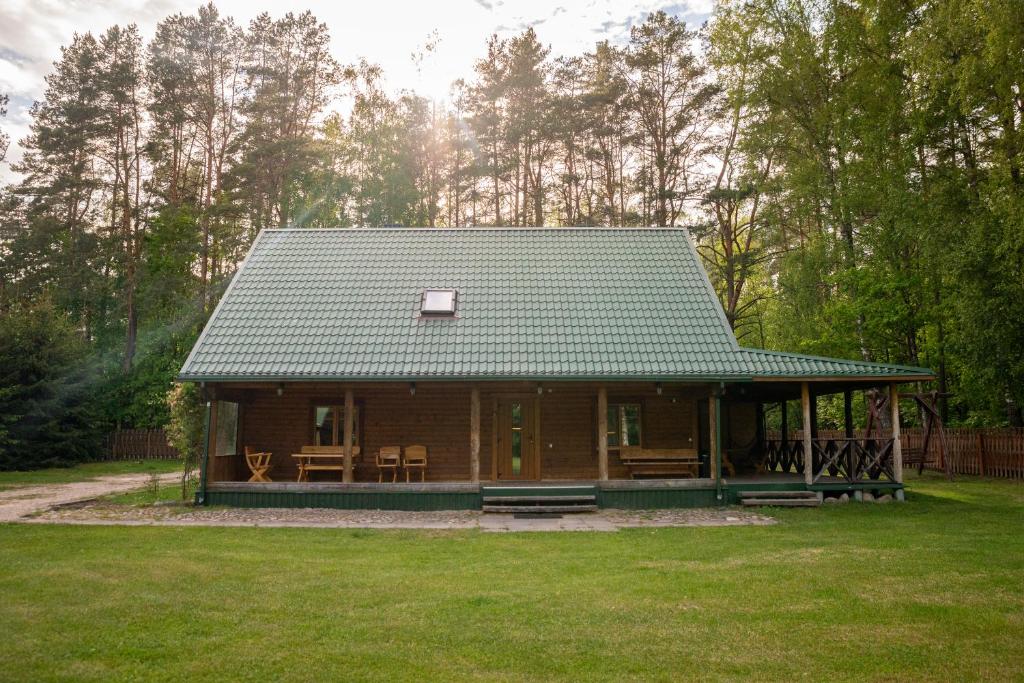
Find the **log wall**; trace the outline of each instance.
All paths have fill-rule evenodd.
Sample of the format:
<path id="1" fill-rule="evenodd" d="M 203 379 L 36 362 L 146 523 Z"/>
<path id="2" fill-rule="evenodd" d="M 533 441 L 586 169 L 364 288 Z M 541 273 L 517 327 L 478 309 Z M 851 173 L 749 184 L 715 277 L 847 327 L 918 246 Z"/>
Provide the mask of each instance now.
<path id="1" fill-rule="evenodd" d="M 383 446 L 422 444 L 428 448 L 427 481 L 467 481 L 471 478 L 470 451 L 471 384 L 418 382 L 413 396 L 407 383 L 352 385 L 359 410 L 360 455 L 356 458 L 355 481 L 377 481 L 374 454 Z M 493 451 L 493 407 L 496 396 L 515 392 L 537 397 L 540 411 L 540 467 L 542 479 L 597 479 L 596 383 L 545 384 L 538 395 L 536 383 L 481 383 L 480 388 L 480 468 L 482 480 L 491 479 Z M 241 403 L 239 451 L 245 446 L 273 453 L 271 477 L 274 481 L 294 481 L 298 473 L 295 459 L 290 456 L 312 441 L 313 405 L 342 405 L 346 384 L 310 385 L 286 385 L 279 397 L 275 388 L 222 385 L 214 388 L 218 399 Z M 642 405 L 643 446 L 653 448 L 694 448 L 698 447 L 696 401 L 706 399 L 708 389 L 698 385 L 666 387 L 660 396 L 652 384 L 608 384 L 609 403 L 637 402 Z M 244 480 L 249 476 L 241 455 L 211 457 L 210 481 Z M 609 462 L 611 478 L 628 478 L 628 472 L 611 448 Z M 316 481 L 341 481 L 341 472 L 313 473 Z"/>

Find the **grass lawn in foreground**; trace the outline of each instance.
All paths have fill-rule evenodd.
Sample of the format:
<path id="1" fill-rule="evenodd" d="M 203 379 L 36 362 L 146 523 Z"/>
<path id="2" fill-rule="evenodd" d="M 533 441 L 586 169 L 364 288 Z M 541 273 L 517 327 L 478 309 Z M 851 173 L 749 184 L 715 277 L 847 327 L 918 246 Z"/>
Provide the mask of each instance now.
<path id="1" fill-rule="evenodd" d="M 182 462 L 176 459 L 109 461 L 85 463 L 65 468 L 52 468 L 28 471 L 0 471 L 0 490 L 18 486 L 69 483 L 86 480 L 101 476 L 128 474 L 158 474 L 178 471 L 182 470 Z"/>
<path id="2" fill-rule="evenodd" d="M 912 481 L 908 504 L 834 506 L 773 512 L 781 523 L 767 527 L 643 529 L 610 533 L 487 534 L 468 532 L 8 525 L 0 527 L 0 629 L 6 636 L 0 652 L 0 678 L 11 680 L 486 680 L 909 680 L 1022 680 L 1024 672 L 1024 486 L 968 479 L 951 484 L 928 477 Z"/>

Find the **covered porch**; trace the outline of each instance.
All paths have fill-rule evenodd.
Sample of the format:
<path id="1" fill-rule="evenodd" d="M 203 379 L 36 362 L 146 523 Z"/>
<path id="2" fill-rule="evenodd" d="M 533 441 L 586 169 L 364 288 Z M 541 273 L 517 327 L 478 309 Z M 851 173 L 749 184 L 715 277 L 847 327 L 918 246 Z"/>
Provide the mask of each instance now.
<path id="1" fill-rule="evenodd" d="M 896 384 L 796 381 L 746 382 L 420 382 L 330 383 L 209 383 L 207 450 L 203 464 L 200 503 L 234 505 L 411 509 L 480 509 L 496 488 L 525 487 L 538 494 L 582 486 L 597 506 L 631 508 L 700 506 L 735 503 L 744 491 L 770 490 L 832 492 L 887 491 L 902 496 L 902 461 L 898 436 L 899 404 L 891 402 L 896 439 L 854 439 L 852 391 L 869 388 L 895 392 Z M 846 398 L 847 438 L 818 438 L 817 398 L 839 393 Z M 404 455 L 411 447 L 422 447 L 426 455 L 425 468 L 405 468 Z M 257 477 L 244 452 L 269 454 L 262 476 Z M 396 449 L 396 467 L 381 467 L 380 453 Z M 302 472 L 303 462 L 322 464 L 326 467 Z M 323 450 L 314 460 L 301 457 L 309 449 Z"/>

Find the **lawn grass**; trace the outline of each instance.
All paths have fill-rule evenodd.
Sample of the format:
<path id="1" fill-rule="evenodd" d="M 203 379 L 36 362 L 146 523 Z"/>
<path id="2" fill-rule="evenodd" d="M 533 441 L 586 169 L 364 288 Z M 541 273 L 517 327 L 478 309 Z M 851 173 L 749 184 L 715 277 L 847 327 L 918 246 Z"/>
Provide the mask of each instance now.
<path id="1" fill-rule="evenodd" d="M 15 680 L 516 680 L 1022 680 L 1024 671 L 1024 486 L 968 479 L 951 484 L 929 477 L 912 482 L 907 505 L 855 504 L 773 512 L 781 523 L 767 527 L 643 529 L 610 533 L 501 534 L 310 529 L 98 527 L 10 525 L 0 527 L 0 592 L 0 678 Z"/>
<path id="2" fill-rule="evenodd" d="M 66 483 L 81 481 L 108 475 L 162 473 L 178 471 L 182 469 L 181 461 L 174 459 L 161 459 L 159 460 L 110 461 L 85 463 L 65 468 L 52 468 L 28 471 L 0 471 L 0 490 L 17 486 Z"/>
<path id="3" fill-rule="evenodd" d="M 180 481 L 170 484 L 161 484 L 155 487 L 148 486 L 145 488 L 104 497 L 104 501 L 120 505 L 143 506 L 148 506 L 194 500 L 195 486 L 190 486 L 188 495 L 183 499 L 181 483 Z"/>

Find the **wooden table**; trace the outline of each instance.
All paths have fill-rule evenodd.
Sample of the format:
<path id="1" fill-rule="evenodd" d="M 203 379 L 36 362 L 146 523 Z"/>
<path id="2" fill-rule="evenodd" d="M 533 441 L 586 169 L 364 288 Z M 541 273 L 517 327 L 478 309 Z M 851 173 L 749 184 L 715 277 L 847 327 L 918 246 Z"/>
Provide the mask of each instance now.
<path id="1" fill-rule="evenodd" d="M 340 446 L 336 451 L 329 450 L 325 447 L 316 447 L 318 451 L 306 451 L 304 446 L 304 452 L 291 454 L 291 457 L 298 459 L 298 482 L 309 481 L 309 471 L 344 471 L 344 452 Z M 359 455 L 359 447 L 353 447 L 352 452 L 353 460 Z M 357 464 L 353 461 L 353 470 Z M 331 462 L 340 460 L 342 462 Z"/>

